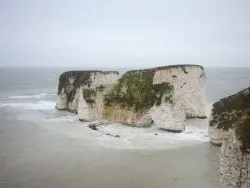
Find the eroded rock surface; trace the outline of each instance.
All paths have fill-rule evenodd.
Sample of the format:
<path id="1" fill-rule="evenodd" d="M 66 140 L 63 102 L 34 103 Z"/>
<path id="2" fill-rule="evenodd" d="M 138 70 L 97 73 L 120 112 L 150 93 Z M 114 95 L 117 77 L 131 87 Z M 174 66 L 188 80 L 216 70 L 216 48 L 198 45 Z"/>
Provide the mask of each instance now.
<path id="1" fill-rule="evenodd" d="M 224 98 L 217 102 L 213 104 L 213 108 L 212 111 L 209 126 L 209 135 L 211 142 L 212 143 L 216 145 L 221 145 L 224 138 L 226 138 L 229 130 L 237 120 L 239 120 L 247 109 L 250 109 L 250 87 L 246 89 L 245 89 L 234 95 Z"/>

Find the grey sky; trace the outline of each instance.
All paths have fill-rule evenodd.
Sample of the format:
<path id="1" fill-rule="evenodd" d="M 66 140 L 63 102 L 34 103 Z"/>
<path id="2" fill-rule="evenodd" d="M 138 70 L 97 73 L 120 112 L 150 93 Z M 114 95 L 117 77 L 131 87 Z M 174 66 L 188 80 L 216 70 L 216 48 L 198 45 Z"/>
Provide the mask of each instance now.
<path id="1" fill-rule="evenodd" d="M 66 66 L 101 67 L 148 67 L 172 64 L 188 64 L 193 63 L 208 66 L 250 66 L 250 0 L 175 0 L 171 1 L 165 0 L 81 0 L 77 1 L 73 0 L 0 0 L 0 65 Z"/>

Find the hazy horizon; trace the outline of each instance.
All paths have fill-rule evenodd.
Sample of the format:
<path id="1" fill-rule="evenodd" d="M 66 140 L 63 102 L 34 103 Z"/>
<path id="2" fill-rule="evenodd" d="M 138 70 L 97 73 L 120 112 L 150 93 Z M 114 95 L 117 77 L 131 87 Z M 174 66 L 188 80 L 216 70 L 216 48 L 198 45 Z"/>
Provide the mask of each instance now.
<path id="1" fill-rule="evenodd" d="M 205 67 L 250 67 L 250 25 L 248 24 L 250 16 L 250 1 L 246 0 L 215 0 L 207 1 L 191 0 L 187 1 L 183 0 L 170 1 L 158 0 L 133 0 L 121 1 L 109 0 L 105 1 L 97 0 L 70 1 L 62 0 L 46 0 L 42 1 L 22 0 L 0 0 L 0 22 L 1 26 L 0 35 L 0 67 L 12 66 L 23 67 L 29 66 L 34 67 L 66 67 L 103 68 L 141 68 L 163 66 L 174 64 L 199 64 Z"/>

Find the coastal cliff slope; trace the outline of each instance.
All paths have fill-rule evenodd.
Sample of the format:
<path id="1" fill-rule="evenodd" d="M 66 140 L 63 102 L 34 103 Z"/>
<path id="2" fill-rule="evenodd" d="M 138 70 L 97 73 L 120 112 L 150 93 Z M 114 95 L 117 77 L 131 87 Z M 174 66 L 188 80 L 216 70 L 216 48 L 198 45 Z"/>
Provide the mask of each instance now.
<path id="1" fill-rule="evenodd" d="M 244 115 L 234 124 L 232 130 L 231 128 L 228 134 L 228 137 L 224 139 L 221 149 L 220 164 L 220 182 L 221 188 L 250 188 L 250 110 L 248 113 Z"/>
<path id="2" fill-rule="evenodd" d="M 228 131 L 236 121 L 242 117 L 243 113 L 245 110 L 250 108 L 250 87 L 239 92 L 234 95 L 224 98 L 217 102 L 213 104 L 213 106 L 209 124 L 209 128 L 208 131 L 210 139 L 212 144 L 217 145 L 221 145 L 224 138 L 227 137 Z"/>
<path id="3" fill-rule="evenodd" d="M 247 88 L 231 96 L 224 98 L 217 102 L 213 106 L 212 113 L 209 125 L 209 136 L 212 144 L 217 145 L 221 145 L 220 164 L 220 188 L 250 188 L 250 88 Z"/>

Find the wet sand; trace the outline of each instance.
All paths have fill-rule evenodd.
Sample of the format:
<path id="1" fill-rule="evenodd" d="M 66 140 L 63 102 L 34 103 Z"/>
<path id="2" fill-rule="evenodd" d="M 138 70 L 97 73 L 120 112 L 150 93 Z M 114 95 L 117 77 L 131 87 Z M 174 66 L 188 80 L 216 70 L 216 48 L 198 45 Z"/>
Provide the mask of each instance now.
<path id="1" fill-rule="evenodd" d="M 219 148 L 213 146 L 208 143 L 202 143 L 191 146 L 180 147 L 175 149 L 147 150 L 127 150 L 101 147 L 93 144 L 88 140 L 67 137 L 63 134 L 59 134 L 26 121 L 17 121 L 15 115 L 11 115 L 1 108 L 0 139 L 0 188 L 7 188 L 11 187 L 20 188 L 80 188 L 84 187 L 89 188 L 115 188 L 119 187 L 124 188 L 148 188 L 152 187 L 157 188 L 218 188 L 219 184 Z"/>

